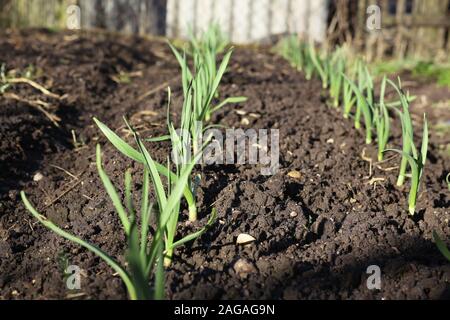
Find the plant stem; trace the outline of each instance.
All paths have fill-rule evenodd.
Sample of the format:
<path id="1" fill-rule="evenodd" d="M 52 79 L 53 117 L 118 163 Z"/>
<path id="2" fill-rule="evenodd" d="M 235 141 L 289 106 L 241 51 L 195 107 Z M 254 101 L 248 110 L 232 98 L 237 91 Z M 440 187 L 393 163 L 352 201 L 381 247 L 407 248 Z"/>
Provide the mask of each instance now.
<path id="1" fill-rule="evenodd" d="M 189 216 L 189 221 L 191 221 L 192 222 L 197 220 L 197 209 L 194 201 L 190 204 L 188 204 Z"/>
<path id="2" fill-rule="evenodd" d="M 416 168 L 416 170 L 413 168 L 410 193 L 409 194 L 409 213 L 412 215 L 416 214 L 415 213 L 415 209 L 416 205 L 418 188 L 419 188 L 420 174 Z"/>
<path id="3" fill-rule="evenodd" d="M 383 161 L 383 157 L 384 159 L 383 155 L 383 151 L 382 153 L 381 148 L 379 148 L 378 155 L 378 160 L 379 162 Z"/>
<path id="4" fill-rule="evenodd" d="M 402 157 L 399 174 L 396 185 L 398 186 L 402 186 L 404 184 L 406 168 L 407 164 L 407 159 L 404 157 Z"/>
<path id="5" fill-rule="evenodd" d="M 173 254 L 173 247 L 166 250 L 164 257 L 164 267 L 167 268 L 171 265 Z"/>
<path id="6" fill-rule="evenodd" d="M 371 132 L 370 128 L 366 128 L 366 144 L 371 144 L 372 142 L 372 130 Z"/>

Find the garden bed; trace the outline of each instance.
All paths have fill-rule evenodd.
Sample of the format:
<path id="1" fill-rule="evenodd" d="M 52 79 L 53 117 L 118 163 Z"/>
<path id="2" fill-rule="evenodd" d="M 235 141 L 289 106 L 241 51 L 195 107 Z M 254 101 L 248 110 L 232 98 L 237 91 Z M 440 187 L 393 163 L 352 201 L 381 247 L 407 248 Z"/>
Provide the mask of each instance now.
<path id="1" fill-rule="evenodd" d="M 450 199 L 445 177 L 450 170 L 450 161 L 442 155 L 432 133 L 428 157 L 415 217 L 408 216 L 407 189 L 399 190 L 395 185 L 399 157 L 389 157 L 384 163 L 376 163 L 375 147 L 364 145 L 364 135 L 353 128 L 352 121 L 343 119 L 339 110 L 328 107 L 319 80 L 308 81 L 286 62 L 266 49 L 236 48 L 221 90 L 225 96 L 247 96 L 249 101 L 237 106 L 227 106 L 214 116 L 219 124 L 239 128 L 271 128 L 280 130 L 280 170 L 273 176 L 262 176 L 258 165 L 203 165 L 199 196 L 199 221 L 192 223 L 182 218 L 181 234 L 186 234 L 205 224 L 212 207 L 217 208 L 218 220 L 201 238 L 177 250 L 171 267 L 166 272 L 166 294 L 169 299 L 248 299 L 431 299 L 450 298 L 450 264 L 440 253 L 431 239 L 434 230 L 445 239 L 449 238 Z M 35 222 L 20 201 L 19 190 L 24 189 L 38 210 L 55 222 L 117 257 L 123 252 L 125 239 L 112 205 L 104 190 L 95 165 L 95 144 L 99 142 L 104 146 L 104 167 L 116 185 L 122 185 L 124 172 L 129 167 L 139 168 L 110 146 L 92 121 L 94 115 L 130 142 L 132 138 L 123 125 L 122 115 L 126 115 L 143 136 L 155 136 L 165 133 L 167 94 L 165 88 L 170 84 L 174 97 L 171 111 L 177 115 L 181 107 L 181 90 L 178 65 L 164 41 L 102 34 L 51 33 L 46 31 L 35 30 L 3 34 L 0 40 L 0 59 L 10 68 L 22 69 L 31 64 L 42 71 L 38 81 L 64 98 L 57 100 L 41 97 L 54 107 L 60 120 L 58 129 L 39 111 L 23 102 L 0 98 L 0 201 L 0 299 L 40 298 L 125 299 L 128 295 L 121 281 L 106 264 L 89 252 L 64 240 Z M 66 289 L 61 263 L 80 265 L 83 270 L 81 290 L 73 292 Z M 382 273 L 381 290 L 368 290 L 366 268 L 378 264 Z M 164 162 L 169 145 L 148 143 L 152 157 Z M 16 85 L 13 92 L 24 98 L 40 94 L 28 86 Z M 242 233 L 250 234 L 257 240 L 247 246 L 236 245 L 236 237 Z M 392 145 L 401 144 L 401 131 L 394 127 Z"/>

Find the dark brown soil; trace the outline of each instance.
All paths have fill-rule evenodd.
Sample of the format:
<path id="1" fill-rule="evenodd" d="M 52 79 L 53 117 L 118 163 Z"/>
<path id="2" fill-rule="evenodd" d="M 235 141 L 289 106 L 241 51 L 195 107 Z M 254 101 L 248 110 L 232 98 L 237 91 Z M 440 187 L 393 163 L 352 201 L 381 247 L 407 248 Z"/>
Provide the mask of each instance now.
<path id="1" fill-rule="evenodd" d="M 222 91 L 223 95 L 245 95 L 250 99 L 243 105 L 225 108 L 214 120 L 231 127 L 252 128 L 276 128 L 280 130 L 280 171 L 272 176 L 261 176 L 259 166 L 248 165 L 204 166 L 199 193 L 200 221 L 189 225 L 184 215 L 180 224 L 180 236 L 206 223 L 212 206 L 218 209 L 218 219 L 214 226 L 198 240 L 177 251 L 174 263 L 166 274 L 166 292 L 169 299 L 248 299 L 435 299 L 450 298 L 450 263 L 441 256 L 430 237 L 434 229 L 445 239 L 450 239 L 450 193 L 443 179 L 450 170 L 450 161 L 438 152 L 432 136 L 428 162 L 418 202 L 416 216 L 412 217 L 407 214 L 407 191 L 395 187 L 397 158 L 371 167 L 367 157 L 373 154 L 374 146 L 365 146 L 363 134 L 355 130 L 350 120 L 344 120 L 339 111 L 327 107 L 318 81 L 307 82 L 283 60 L 265 50 L 236 48 Z M 175 96 L 172 111 L 180 111 L 178 68 L 164 42 L 102 34 L 70 34 L 33 30 L 19 33 L 3 33 L 0 38 L 0 61 L 6 61 L 8 68 L 24 69 L 29 63 L 45 71 L 36 81 L 67 97 L 59 102 L 43 97 L 55 105 L 62 120 L 58 129 L 40 112 L 22 103 L 0 98 L 0 299 L 52 299 L 63 298 L 102 299 L 126 299 L 126 291 L 121 281 L 106 264 L 89 252 L 60 238 L 34 221 L 21 203 L 18 192 L 23 188 L 38 209 L 50 219 L 123 261 L 124 237 L 112 205 L 104 192 L 95 167 L 94 149 L 97 141 L 103 145 L 104 167 L 117 186 L 122 186 L 124 170 L 129 167 L 140 168 L 111 148 L 93 124 L 91 117 L 95 115 L 126 138 L 121 117 L 126 114 L 143 135 L 158 135 L 165 131 L 166 94 L 163 88 L 170 84 Z M 82 289 L 74 293 L 66 289 L 61 266 L 62 257 L 83 268 Z M 381 290 L 368 290 L 366 284 L 368 265 L 379 265 L 382 273 Z M 10 89 L 22 97 L 39 96 L 39 92 L 23 84 Z M 153 156 L 162 160 L 168 152 L 167 144 L 149 144 Z M 257 239 L 248 246 L 236 246 L 235 241 L 239 233 L 248 233 Z M 128 83 L 118 83 L 112 79 L 121 71 L 139 73 Z M 236 272 L 235 264 L 240 258 L 246 261 L 247 273 Z M 73 147 L 71 129 L 83 146 Z M 399 130 L 393 134 L 392 145 L 399 145 Z M 292 178 L 287 174 L 294 169 L 300 173 L 300 178 Z M 235 112 L 236 108 L 259 115 L 241 115 Z M 44 176 L 39 182 L 32 181 L 37 171 Z M 161 87 L 144 99 L 138 100 L 144 93 Z"/>

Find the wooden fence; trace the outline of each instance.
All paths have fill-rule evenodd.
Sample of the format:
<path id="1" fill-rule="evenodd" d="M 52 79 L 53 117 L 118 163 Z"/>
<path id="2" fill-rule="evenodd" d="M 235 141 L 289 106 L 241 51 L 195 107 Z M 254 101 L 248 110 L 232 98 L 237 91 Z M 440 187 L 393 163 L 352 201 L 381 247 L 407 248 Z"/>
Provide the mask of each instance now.
<path id="1" fill-rule="evenodd" d="M 138 34 L 165 35 L 166 13 L 167 0 L 0 0 L 0 27 L 11 27 L 15 28 L 32 27 L 65 28 L 67 24 L 68 14 L 67 9 L 72 5 L 78 5 L 80 16 L 80 27 L 85 28 L 103 28 L 108 30 L 115 31 Z"/>
<path id="2" fill-rule="evenodd" d="M 82 28 L 90 28 L 94 27 L 129 33 L 163 35 L 167 35 L 171 37 L 187 37 L 191 28 L 196 33 L 205 29 L 212 21 L 220 24 L 223 31 L 230 35 L 232 41 L 239 43 L 245 43 L 268 38 L 274 34 L 292 33 L 297 32 L 318 41 L 324 40 L 326 34 L 327 0 L 0 0 L 0 27 L 30 27 L 37 26 L 63 28 L 67 21 L 67 14 L 66 9 L 71 5 L 77 5 L 80 13 L 80 23 Z"/>
<path id="3" fill-rule="evenodd" d="M 323 40 L 327 33 L 334 42 L 352 41 L 357 48 L 364 51 L 369 59 L 374 59 L 392 56 L 399 58 L 411 57 L 448 59 L 450 48 L 450 0 L 0 0 L 0 28 L 40 26 L 55 28 L 65 28 L 67 21 L 67 7 L 76 4 L 80 9 L 80 24 L 82 28 L 104 28 L 109 30 L 140 34 L 167 35 L 173 37 L 187 37 L 189 27 L 195 32 L 202 30 L 211 22 L 216 20 L 235 42 L 242 43 L 256 41 L 278 34 L 297 32 L 319 41 Z M 381 30 L 367 30 L 366 23 L 368 18 L 367 9 L 372 4 L 379 5 L 381 12 Z"/>
<path id="4" fill-rule="evenodd" d="M 450 49 L 450 0 L 335 0 L 333 12 L 334 18 L 330 25 L 331 38 L 340 42 L 347 40 L 353 40 L 356 47 L 364 51 L 369 60 L 381 59 L 387 56 L 402 59 L 408 57 L 412 58 L 448 60 Z M 367 30 L 367 21 L 369 14 L 366 9 L 371 5 L 376 5 L 380 8 L 381 18 L 381 28 L 377 30 Z"/>
<path id="5" fill-rule="evenodd" d="M 326 23 L 328 11 L 328 0 L 206 0 L 168 0 L 167 25 L 167 32 L 170 37 L 185 37 L 189 34 L 190 30 L 194 33 L 204 30 L 212 22 L 218 23 L 223 31 L 227 33 L 234 43 L 245 43 L 263 40 L 275 35 L 291 33 L 298 33 L 317 41 L 324 41 L 326 34 Z"/>

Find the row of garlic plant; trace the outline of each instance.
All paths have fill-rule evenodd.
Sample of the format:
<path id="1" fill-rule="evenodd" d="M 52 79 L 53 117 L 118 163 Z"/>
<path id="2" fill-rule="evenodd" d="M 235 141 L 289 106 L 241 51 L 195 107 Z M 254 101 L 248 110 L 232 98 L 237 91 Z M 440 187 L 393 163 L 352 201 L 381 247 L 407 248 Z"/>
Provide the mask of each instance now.
<path id="1" fill-rule="evenodd" d="M 307 43 L 300 40 L 297 36 L 293 35 L 282 40 L 276 50 L 297 69 L 304 72 L 307 80 L 311 79 L 315 74 L 322 82 L 322 87 L 329 90 L 332 106 L 337 108 L 341 104 L 344 118 L 353 117 L 355 129 L 360 129 L 362 120 L 364 123 L 366 144 L 371 144 L 376 137 L 378 150 L 378 161 L 383 161 L 385 152 L 391 151 L 399 153 L 401 157 L 400 169 L 396 186 L 403 186 L 406 177 L 411 177 L 411 182 L 408 202 L 410 215 L 414 215 L 419 187 L 425 164 L 428 146 L 428 132 L 426 116 L 424 114 L 422 141 L 419 152 L 414 141 L 413 123 L 410 116 L 409 105 L 414 98 L 402 89 L 400 78 L 397 84 L 385 77 L 382 79 L 378 100 L 375 92 L 373 79 L 368 67 L 361 58 L 348 59 L 344 48 L 338 48 L 330 53 L 323 52 L 319 53 L 314 44 Z M 397 114 L 401 121 L 403 150 L 387 149 L 391 127 L 391 113 Z M 386 90 L 388 85 L 392 87 L 399 96 L 399 100 L 394 102 L 387 102 L 385 98 Z M 409 169 L 410 173 L 405 172 Z"/>
<path id="2" fill-rule="evenodd" d="M 177 49 L 170 45 L 181 67 L 183 96 L 182 116 L 180 126 L 181 130 L 175 130 L 175 125 L 170 117 L 171 88 L 168 88 L 167 123 L 169 135 L 157 138 L 143 139 L 131 124 L 124 118 L 125 123 L 134 138 L 135 147 L 125 141 L 98 119 L 94 118 L 94 122 L 109 141 L 119 152 L 142 165 L 142 187 L 139 208 L 134 204 L 132 174 L 130 169 L 124 173 L 124 198 L 123 200 L 102 166 L 102 153 L 100 145 L 96 145 L 96 158 L 97 170 L 104 187 L 117 213 L 127 240 L 127 248 L 125 254 L 126 264 L 122 265 L 115 259 L 98 247 L 62 229 L 37 211 L 22 190 L 21 195 L 25 207 L 40 223 L 60 236 L 87 249 L 105 261 L 122 278 L 131 299 L 163 299 L 165 290 L 164 279 L 164 269 L 171 264 L 175 248 L 200 237 L 215 221 L 216 212 L 213 208 L 205 227 L 176 241 L 183 195 L 188 205 L 190 220 L 197 220 L 197 208 L 192 173 L 210 139 L 206 138 L 204 143 L 191 147 L 190 142 L 199 141 L 199 137 L 208 127 L 207 123 L 211 118 L 212 113 L 229 103 L 246 101 L 245 97 L 232 97 L 221 101 L 218 92 L 220 82 L 227 68 L 232 51 L 227 52 L 218 67 L 216 64 L 218 60 L 217 56 L 226 46 L 219 36 L 219 30 L 214 27 L 206 32 L 202 39 L 191 41 L 191 52 L 196 69 L 192 73 L 188 67 L 186 53 L 180 54 Z M 154 142 L 168 140 L 171 144 L 172 149 L 181 159 L 171 162 L 168 154 L 166 164 L 156 162 L 144 144 L 145 140 Z M 152 186 L 157 203 L 150 203 L 150 190 Z M 154 286 L 149 286 L 152 279 Z"/>

